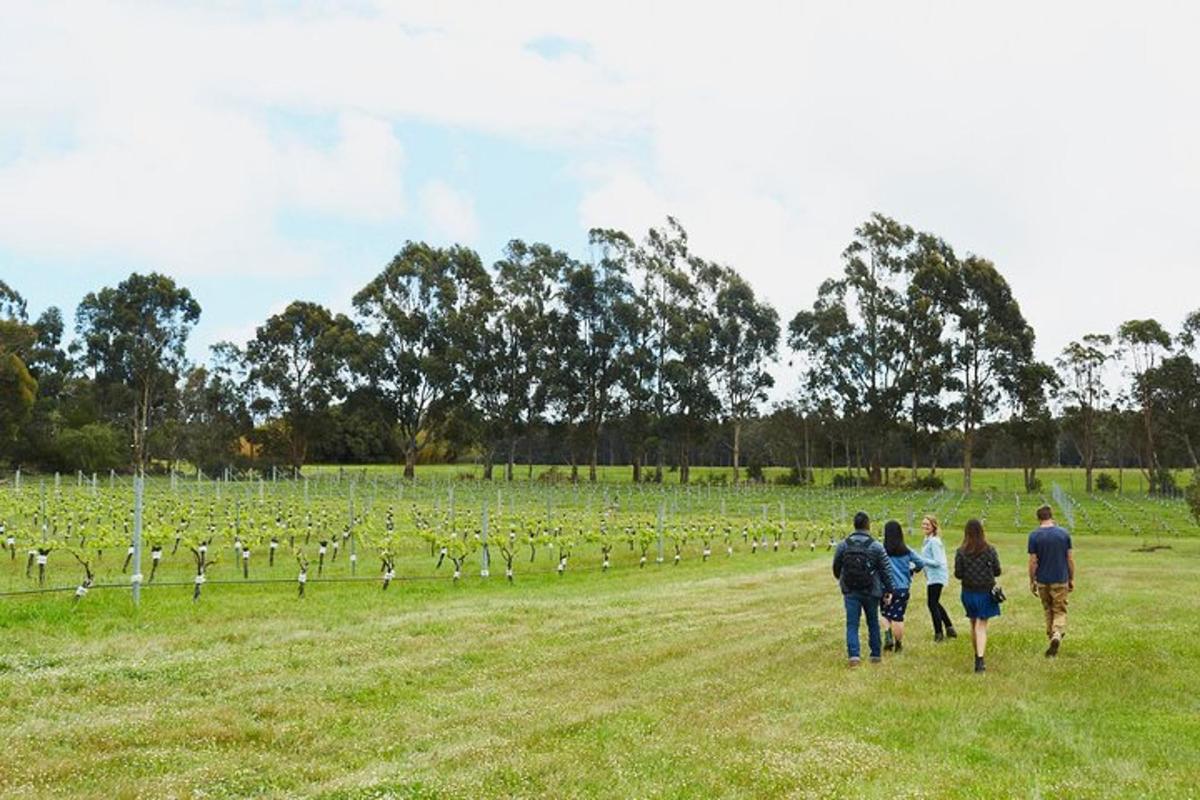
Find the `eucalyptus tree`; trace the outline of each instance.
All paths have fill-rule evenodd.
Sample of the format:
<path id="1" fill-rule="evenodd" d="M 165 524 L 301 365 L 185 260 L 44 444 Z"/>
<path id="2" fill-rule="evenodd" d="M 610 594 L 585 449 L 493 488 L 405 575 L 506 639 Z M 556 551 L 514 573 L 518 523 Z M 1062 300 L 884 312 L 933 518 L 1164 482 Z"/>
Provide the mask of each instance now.
<path id="1" fill-rule="evenodd" d="M 306 463 L 311 442 L 319 433 L 330 403 L 345 392 L 347 379 L 346 358 L 358 348 L 354 323 L 342 314 L 335 315 L 323 306 L 305 301 L 294 301 L 283 311 L 268 318 L 245 347 L 244 358 L 247 369 L 247 385 L 253 396 L 250 407 L 260 412 L 278 413 L 284 426 L 288 463 L 298 471 Z"/>
<path id="2" fill-rule="evenodd" d="M 813 483 L 813 438 L 819 434 L 817 422 L 814 418 L 816 407 L 814 399 L 803 391 L 793 397 L 774 405 L 769 414 L 764 420 L 763 435 L 772 451 L 773 460 L 777 462 L 790 462 L 800 483 Z M 775 452 L 773 448 L 780 448 L 783 452 Z"/>
<path id="3" fill-rule="evenodd" d="M 632 242 L 622 233 L 594 228 L 589 234 L 589 240 L 600 256 L 592 263 L 569 262 L 563 272 L 561 289 L 562 323 L 559 327 L 560 385 L 575 397 L 564 398 L 565 404 L 582 427 L 589 467 L 589 481 L 596 482 L 599 442 L 602 427 L 619 404 L 615 389 L 621 374 L 626 329 L 622 322 L 629 317 L 628 307 L 634 303 L 632 289 L 627 277 L 633 249 Z"/>
<path id="4" fill-rule="evenodd" d="M 0 279 L 0 319 L 11 320 L 28 321 L 28 310 L 27 303 L 23 296 L 4 281 Z"/>
<path id="5" fill-rule="evenodd" d="M 460 246 L 441 248 L 409 241 L 381 273 L 352 298 L 366 329 L 362 359 L 365 378 L 385 396 L 395 412 L 396 426 L 405 461 L 404 477 L 413 478 L 421 436 L 431 436 L 453 406 L 468 401 L 473 360 L 481 358 L 480 326 L 493 302 L 491 278 L 474 251 Z"/>
<path id="6" fill-rule="evenodd" d="M 1145 379 L 1164 357 L 1172 344 L 1172 338 L 1157 320 L 1151 319 L 1128 320 L 1119 326 L 1117 337 L 1127 362 L 1127 373 L 1131 379 L 1132 389 L 1140 408 L 1142 423 L 1142 468 L 1146 472 L 1152 492 L 1158 490 L 1162 476 L 1155 439 L 1155 430 L 1151 383 Z"/>
<path id="7" fill-rule="evenodd" d="M 1051 461 L 1055 455 L 1058 436 L 1058 426 L 1050 411 L 1049 396 L 1061 388 L 1062 382 L 1055 370 L 1047 364 L 1031 359 L 1017 365 L 1014 374 L 1007 379 L 1009 389 L 1013 404 L 1013 412 L 1005 426 L 1019 453 L 1026 492 L 1040 491 L 1040 483 L 1037 479 L 1037 469 Z"/>
<path id="8" fill-rule="evenodd" d="M 1178 341 L 1181 347 L 1188 350 L 1196 348 L 1200 345 L 1200 308 L 1189 314 L 1185 319 L 1180 333 L 1178 337 Z"/>
<path id="9" fill-rule="evenodd" d="M 908 424 L 911 429 L 911 478 L 916 481 L 921 453 L 928 453 L 930 475 L 936 474 L 938 455 L 950 418 L 945 396 L 957 387 L 951 363 L 951 350 L 946 333 L 946 323 L 957 260 L 952 247 L 932 234 L 919 233 L 910 256 L 909 282 L 904 295 L 903 319 L 906 336 L 904 346 L 909 367 L 899 381 L 908 398 Z"/>
<path id="10" fill-rule="evenodd" d="M 722 415 L 732 428 L 732 455 L 733 483 L 740 481 L 741 439 L 744 422 L 756 413 L 759 404 L 766 401 L 766 391 L 775 384 L 767 366 L 776 360 L 780 335 L 778 314 L 769 303 L 757 299 L 751 286 L 733 269 L 724 267 L 717 270 L 713 338 L 713 357 Z"/>
<path id="11" fill-rule="evenodd" d="M 98 381 L 126 386 L 131 393 L 133 462 L 136 468 L 144 470 L 147 454 L 146 446 L 151 410 L 160 399 L 173 388 L 185 365 L 185 348 L 188 336 L 201 315 L 201 308 L 188 289 L 179 286 L 169 277 L 156 273 L 146 275 L 134 273 L 115 287 L 108 287 L 86 295 L 76 310 L 76 330 L 84 350 L 83 364 L 94 370 Z"/>
<path id="12" fill-rule="evenodd" d="M 650 228 L 645 240 L 635 253 L 635 279 L 640 301 L 645 304 L 647 328 L 642 342 L 648 361 L 648 380 L 650 416 L 647 441 L 634 446 L 646 449 L 651 445 L 655 452 L 654 480 L 661 484 L 666 451 L 665 442 L 671 420 L 668 420 L 669 406 L 668 365 L 676 358 L 677 337 L 685 327 L 680 316 L 693 302 L 695 288 L 690 275 L 688 237 L 682 225 L 673 217 L 668 217 L 663 228 Z"/>
<path id="13" fill-rule="evenodd" d="M 1170 382 L 1175 400 L 1171 407 L 1195 475 L 1193 484 L 1200 484 L 1200 462 L 1197 457 L 1197 441 L 1200 437 L 1200 365 L 1190 356 L 1190 351 L 1200 349 L 1200 308 L 1186 317 L 1177 340 L 1179 347 L 1175 360 L 1179 365 L 1180 379 Z"/>
<path id="14" fill-rule="evenodd" d="M 483 414 L 485 447 L 494 448 L 498 442 L 506 448 L 505 479 L 512 481 L 517 447 L 521 437 L 528 434 L 543 414 L 547 401 L 547 378 L 554 355 L 551 345 L 553 331 L 560 314 L 557 294 L 562 274 L 570 260 L 566 254 L 541 243 L 528 244 L 520 240 L 512 240 L 507 245 L 502 259 L 495 264 L 494 297 L 481 343 L 482 358 L 473 383 L 473 395 Z"/>
<path id="15" fill-rule="evenodd" d="M 1076 441 L 1085 472 L 1085 487 L 1088 494 L 1093 492 L 1093 473 L 1097 457 L 1099 416 L 1109 399 L 1110 394 L 1105 379 L 1105 368 L 1112 359 L 1112 337 L 1105 334 L 1087 334 L 1081 340 L 1069 342 L 1056 361 L 1057 368 L 1066 376 L 1059 395 L 1064 402 L 1063 417 L 1064 426 Z"/>
<path id="16" fill-rule="evenodd" d="M 194 368 L 186 375 L 179 390 L 182 430 L 181 452 L 184 458 L 198 469 L 205 471 L 216 471 L 230 464 L 239 437 L 247 435 L 252 431 L 252 421 L 242 388 L 245 384 L 244 364 L 237 348 L 227 342 L 212 347 L 211 365 Z"/>
<path id="17" fill-rule="evenodd" d="M 991 262 L 981 257 L 968 256 L 955 269 L 950 292 L 950 311 L 952 323 L 952 365 L 958 385 L 957 397 L 950 409 L 960 423 L 963 437 L 963 490 L 971 492 L 974 451 L 978 429 L 996 409 L 1003 398 L 1014 394 L 1019 381 L 1021 368 L 1031 362 L 1034 336 L 1007 282 Z"/>
<path id="18" fill-rule="evenodd" d="M 667 333 L 670 345 L 669 356 L 663 368 L 664 407 L 667 411 L 666 423 L 676 439 L 680 483 L 687 484 L 690 480 L 691 450 L 721 410 L 715 379 L 718 365 L 716 343 L 716 297 L 720 283 L 721 267 L 692 255 L 687 261 L 687 270 L 671 274 L 672 291 L 678 299 L 669 311 Z"/>
<path id="19" fill-rule="evenodd" d="M 37 330 L 27 322 L 27 307 L 23 297 L 5 283 L 0 280 L 0 455 L 5 455 L 32 414 L 38 392 L 38 382 L 30 372 L 28 365 L 38 340 Z"/>
<path id="20" fill-rule="evenodd" d="M 28 417 L 21 423 L 19 437 L 15 450 L 16 458 L 44 463 L 53 460 L 58 449 L 54 439 L 67 421 L 66 408 L 86 385 L 86 379 L 76 376 L 74 364 L 63 343 L 64 325 L 61 311 L 56 307 L 48 307 L 29 325 L 34 335 L 34 342 L 20 357 L 36 385 L 21 381 L 11 383 L 7 398 L 12 403 L 20 397 L 19 391 L 11 388 L 22 382 L 30 392 L 36 387 L 36 396 Z"/>
<path id="21" fill-rule="evenodd" d="M 1150 400 L 1155 418 L 1161 421 L 1166 439 L 1182 446 L 1182 454 L 1193 471 L 1200 474 L 1200 458 L 1197 451 L 1200 446 L 1200 365 L 1192 358 L 1192 351 L 1199 347 L 1195 332 L 1200 331 L 1200 312 L 1194 312 L 1184 322 L 1180 335 L 1175 337 L 1176 350 L 1141 375 L 1140 384 Z M 1170 488 L 1170 482 L 1159 488 Z M 1178 458 L 1172 458 L 1177 464 Z"/>
<path id="22" fill-rule="evenodd" d="M 1194 472 L 1200 472 L 1200 460 L 1197 449 L 1200 445 L 1200 366 L 1186 351 L 1182 350 L 1162 359 L 1160 363 L 1143 374 L 1140 382 L 1146 392 L 1157 416 L 1161 417 L 1168 439 L 1178 442 L 1182 447 L 1188 463 Z M 1159 488 L 1169 488 L 1169 483 Z"/>
<path id="23" fill-rule="evenodd" d="M 628 448 L 633 482 L 640 483 L 643 479 L 643 468 L 649 450 L 655 439 L 655 412 L 657 404 L 657 395 L 655 390 L 656 362 L 655 358 L 653 313 L 643 294 L 634 289 L 631 302 L 616 309 L 623 336 L 624 345 L 619 354 L 618 385 L 620 390 L 623 440 Z"/>
<path id="24" fill-rule="evenodd" d="M 845 411 L 859 417 L 862 437 L 867 442 L 869 475 L 872 483 L 882 482 L 882 447 L 887 434 L 896 424 L 907 389 L 911 359 L 911 338 L 908 328 L 911 278 L 914 265 L 913 252 L 916 236 L 913 229 L 877 213 L 855 230 L 855 238 L 842 254 L 843 268 L 841 277 L 822 282 L 813 309 L 799 312 L 789 324 L 789 345 L 807 356 L 814 381 L 841 398 Z"/>

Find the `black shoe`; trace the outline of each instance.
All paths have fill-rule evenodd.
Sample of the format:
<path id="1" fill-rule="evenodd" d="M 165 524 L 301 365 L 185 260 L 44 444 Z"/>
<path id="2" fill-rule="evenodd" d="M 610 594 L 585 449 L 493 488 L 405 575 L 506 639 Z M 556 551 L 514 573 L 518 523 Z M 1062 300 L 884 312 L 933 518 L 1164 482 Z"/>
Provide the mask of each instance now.
<path id="1" fill-rule="evenodd" d="M 1057 656 L 1061 642 L 1060 638 L 1055 637 L 1050 640 L 1048 648 L 1045 653 L 1045 656 L 1049 658 Z"/>
<path id="2" fill-rule="evenodd" d="M 869 661 L 873 664 L 877 664 L 881 662 L 881 656 L 870 656 Z"/>
<path id="3" fill-rule="evenodd" d="M 901 652 L 902 648 L 902 642 L 900 641 L 896 641 L 894 647 L 894 651 L 897 653 Z"/>
<path id="4" fill-rule="evenodd" d="M 941 631 L 935 632 L 934 642 L 943 642 L 945 639 L 945 635 Z"/>
<path id="5" fill-rule="evenodd" d="M 946 638 L 951 638 L 949 639 L 957 638 L 956 630 L 952 627 L 948 627 L 946 630 Z"/>
<path id="6" fill-rule="evenodd" d="M 894 643 L 893 636 L 890 630 L 885 632 L 885 636 L 884 651 L 892 651 L 894 647 Z"/>
<path id="7" fill-rule="evenodd" d="M 975 659 L 975 665 L 974 669 L 975 673 L 982 673 L 986 671 L 985 665 L 983 657 L 978 657 L 978 655 Z"/>

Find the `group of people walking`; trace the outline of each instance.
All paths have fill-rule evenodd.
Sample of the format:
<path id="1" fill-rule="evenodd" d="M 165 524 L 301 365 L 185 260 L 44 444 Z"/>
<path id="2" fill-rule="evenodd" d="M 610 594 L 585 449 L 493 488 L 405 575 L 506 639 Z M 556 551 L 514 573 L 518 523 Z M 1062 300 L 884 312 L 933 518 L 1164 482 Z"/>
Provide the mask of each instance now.
<path id="1" fill-rule="evenodd" d="M 865 616 L 870 661 L 880 662 L 883 650 L 899 653 L 904 647 L 905 619 L 915 572 L 923 572 L 926 577 L 926 600 L 936 643 L 958 637 L 951 619 L 940 599 L 949 579 L 949 564 L 936 517 L 928 515 L 922 519 L 923 543 L 919 554 L 908 547 L 899 521 L 886 522 L 882 544 L 870 534 L 870 517 L 863 511 L 854 516 L 854 531 L 838 544 L 833 558 L 833 573 L 841 588 L 846 612 L 846 645 L 851 668 L 861 664 L 860 623 Z M 1067 597 L 1074 589 L 1075 568 L 1070 534 L 1054 522 L 1051 507 L 1043 506 L 1036 511 L 1039 525 L 1028 537 L 1030 591 L 1041 599 L 1046 622 L 1047 657 L 1057 657 L 1066 629 Z M 998 552 L 988 541 L 981 521 L 972 518 L 965 524 L 963 542 L 954 554 L 954 576 L 961 584 L 961 602 L 970 626 L 975 672 L 984 673 L 989 620 L 1000 615 L 1005 596 L 996 582 L 1002 571 Z"/>

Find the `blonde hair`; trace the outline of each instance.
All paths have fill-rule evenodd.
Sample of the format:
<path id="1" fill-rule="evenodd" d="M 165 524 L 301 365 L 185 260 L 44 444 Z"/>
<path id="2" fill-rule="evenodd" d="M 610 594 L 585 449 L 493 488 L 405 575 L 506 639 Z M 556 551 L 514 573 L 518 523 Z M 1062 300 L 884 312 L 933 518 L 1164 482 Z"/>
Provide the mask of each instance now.
<path id="1" fill-rule="evenodd" d="M 923 521 L 928 521 L 932 528 L 932 535 L 940 535 L 939 523 L 935 515 L 928 514 L 923 517 Z"/>

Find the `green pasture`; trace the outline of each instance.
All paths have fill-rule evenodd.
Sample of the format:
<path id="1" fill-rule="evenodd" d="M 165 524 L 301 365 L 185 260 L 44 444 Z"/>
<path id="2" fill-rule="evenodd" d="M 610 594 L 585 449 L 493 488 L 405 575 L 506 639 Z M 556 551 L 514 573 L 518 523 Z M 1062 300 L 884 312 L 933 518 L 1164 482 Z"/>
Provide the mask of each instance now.
<path id="1" fill-rule="evenodd" d="M 976 468 L 972 474 L 976 491 L 1023 492 L 1023 476 L 1020 468 Z M 417 465 L 416 478 L 422 481 L 483 480 L 484 468 L 477 463 Z M 1039 468 L 1037 475 L 1047 492 L 1055 482 L 1073 493 L 1084 493 L 1086 482 L 1082 468 Z M 315 465 L 304 468 L 307 475 L 356 474 L 396 478 L 402 470 L 396 465 L 379 465 L 360 466 Z M 1148 484 L 1146 476 L 1136 469 L 1096 468 L 1093 477 L 1106 473 L 1119 482 L 1122 493 L 1145 495 Z M 692 483 L 697 485 L 717 481 L 732 482 L 731 467 L 693 466 L 690 470 Z M 566 482 L 570 479 L 571 466 L 536 464 L 532 468 L 532 480 Z M 633 469 L 627 465 L 599 465 L 597 472 L 598 481 L 604 483 L 630 483 Z M 962 491 L 963 476 L 960 468 L 942 468 L 936 472 L 945 482 L 947 489 Z M 816 487 L 829 487 L 835 475 L 846 474 L 846 469 L 840 468 L 814 468 Z M 893 467 L 888 470 L 892 485 L 901 485 L 910 478 L 911 470 L 905 467 Z M 783 477 L 790 471 L 785 467 L 764 467 L 763 474 L 768 483 Z M 527 463 L 514 466 L 514 483 L 531 480 L 531 472 Z M 1173 470 L 1177 485 L 1181 489 L 1191 482 L 1192 470 Z M 679 484 L 678 471 L 665 468 L 663 485 L 671 486 Z M 504 464 L 494 466 L 493 482 L 504 483 Z M 579 467 L 579 481 L 587 482 L 587 465 Z M 920 469 L 919 476 L 928 475 L 928 469 Z M 653 471 L 651 467 L 643 470 L 644 477 Z"/>
<path id="2" fill-rule="evenodd" d="M 0 516 L 15 547 L 0 558 L 0 775 L 0 797 L 234 798 L 723 797 L 1196 797 L 1200 783 L 1200 696 L 1195 692 L 1200 531 L 1182 503 L 1127 494 L 1087 497 L 1063 484 L 1033 497 L 992 487 L 972 493 L 697 486 L 486 484 L 441 471 L 413 485 L 399 482 L 393 470 L 309 470 L 309 480 L 232 484 L 151 479 L 145 492 L 145 536 L 168 551 L 136 609 L 131 602 L 123 526 L 133 500 L 128 478 L 92 489 L 67 480 L 0 487 Z M 993 626 L 986 675 L 974 675 L 968 637 L 935 645 L 922 602 L 924 578 L 916 577 L 906 652 L 852 672 L 845 667 L 842 603 L 829 570 L 829 542 L 859 508 L 908 526 L 923 513 L 938 513 L 952 549 L 968 516 L 981 516 L 1000 551 L 1010 600 Z M 1024 589 L 1024 537 L 1043 498 L 1073 517 L 1079 578 L 1063 654 L 1046 661 L 1039 605 Z M 350 535 L 298 598 L 296 551 L 315 563 L 317 541 L 341 538 Z M 214 563 L 198 601 L 193 602 L 191 543 L 210 534 Z M 93 562 L 97 586 L 75 603 L 82 570 L 69 551 L 68 523 L 89 542 L 79 551 Z M 51 548 L 44 583 L 26 575 L 29 548 Z M 506 582 L 498 546 L 513 534 L 515 580 Z M 436 557 L 445 545 L 464 557 L 460 581 Z M 395 559 L 396 579 L 383 591 L 379 555 L 387 547 Z M 252 549 L 247 580 L 232 542 L 236 536 Z M 485 516 L 492 576 L 480 577 Z M 957 621 L 963 614 L 953 585 L 945 603 Z M 272 537 L 281 543 L 271 567 L 264 548 Z M 169 553 L 185 516 L 180 549 Z"/>

